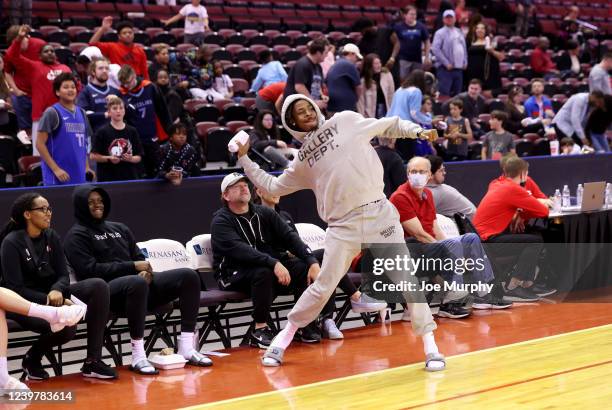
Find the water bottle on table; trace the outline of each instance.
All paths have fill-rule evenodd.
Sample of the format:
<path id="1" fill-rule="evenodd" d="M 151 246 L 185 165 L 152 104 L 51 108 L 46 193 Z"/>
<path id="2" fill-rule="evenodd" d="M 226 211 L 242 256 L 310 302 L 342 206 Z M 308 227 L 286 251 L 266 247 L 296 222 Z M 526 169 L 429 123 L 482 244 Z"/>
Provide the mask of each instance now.
<path id="1" fill-rule="evenodd" d="M 564 185 L 562 193 L 562 207 L 565 208 L 570 206 L 571 205 L 570 200 L 570 191 L 568 185 Z"/>
<path id="2" fill-rule="evenodd" d="M 553 211 L 556 212 L 561 212 L 562 201 L 562 197 L 561 193 L 559 189 L 556 189 L 553 199 Z"/>
<path id="3" fill-rule="evenodd" d="M 583 191 L 583 186 L 582 184 L 578 184 L 576 192 L 576 205 L 578 205 L 580 207 L 582 205 Z"/>

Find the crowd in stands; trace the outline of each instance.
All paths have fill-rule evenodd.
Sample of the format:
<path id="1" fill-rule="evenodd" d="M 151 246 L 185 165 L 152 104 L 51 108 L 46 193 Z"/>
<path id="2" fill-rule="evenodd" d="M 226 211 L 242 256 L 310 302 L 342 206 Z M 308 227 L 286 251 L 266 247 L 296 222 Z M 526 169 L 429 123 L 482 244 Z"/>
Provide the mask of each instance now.
<path id="1" fill-rule="evenodd" d="M 572 8 L 563 32 L 560 56 L 550 53 L 548 38 L 519 39 L 529 54 L 505 46 L 479 14 L 462 2 L 440 9 L 438 29 L 433 34 L 415 6 L 404 6 L 395 21 L 383 26 L 363 17 L 352 25 L 357 35 L 341 44 L 329 36 L 312 35 L 299 51 L 287 46 L 283 54 L 266 46 L 251 60 L 250 84 L 230 74 L 246 71 L 231 61 L 234 53 L 208 42 L 212 20 L 199 0 L 194 0 L 162 23 L 168 27 L 184 19 L 184 49 L 159 43 L 147 51 L 137 43 L 134 23 L 106 17 L 74 61 L 62 64 L 54 46 L 34 36 L 28 24 L 9 28 L 0 84 L 0 126 L 11 125 L 26 153 L 28 145 L 41 159 L 41 180 L 44 185 L 157 178 L 179 186 L 184 178 L 199 175 L 210 151 L 213 129 L 219 124 L 249 131 L 252 157 L 269 170 L 290 168 L 301 142 L 284 136 L 280 108 L 284 99 L 296 93 L 308 96 L 327 118 L 344 111 L 354 111 L 366 118 L 397 117 L 440 132 L 438 140 L 376 138 L 376 149 L 384 170 L 385 194 L 398 210 L 405 237 L 413 250 L 435 257 L 480 258 L 486 253 L 492 261 L 479 271 L 471 271 L 464 277 L 444 270 L 420 272 L 421 279 L 438 283 L 471 281 L 492 284 L 493 291 L 471 295 L 447 294 L 440 302 L 440 317 L 464 318 L 474 309 L 506 309 L 515 301 L 533 301 L 555 292 L 547 278 L 536 274 L 543 238 L 528 225 L 531 219 L 547 217 L 552 204 L 528 175 L 528 165 L 516 141 L 560 140 L 563 153 L 611 151 L 606 134 L 612 117 L 611 51 L 590 48 L 587 31 L 577 24 L 579 10 Z M 21 325 L 42 335 L 24 357 L 23 367 L 30 379 L 49 378 L 40 363 L 45 350 L 71 340 L 83 311 L 78 308 L 51 310 L 47 308 L 72 305 L 71 294 L 87 304 L 88 345 L 83 374 L 88 377 L 115 378 L 117 373 L 101 360 L 102 334 L 108 311 L 127 313 L 132 350 L 131 370 L 141 374 L 156 374 L 142 347 L 146 312 L 179 298 L 182 323 L 178 351 L 192 366 L 210 366 L 213 362 L 193 348 L 200 286 L 198 275 L 189 269 L 153 273 L 126 224 L 108 221 L 111 199 L 103 188 L 82 185 L 74 190 L 75 224 L 63 240 L 49 227 L 53 208 L 41 194 L 25 194 L 15 202 L 1 244 L 2 283 L 0 309 Z M 244 174 L 232 173 L 224 178 L 220 190 L 224 204 L 214 216 L 211 228 L 215 276 L 221 289 L 243 292 L 252 297 L 254 326 L 249 339 L 252 346 L 267 347 L 275 335 L 268 325 L 270 307 L 277 294 L 291 293 L 298 298 L 318 274 L 324 254 L 311 251 L 301 239 L 290 215 L 278 208 L 279 198 L 258 189 L 256 205 Z M 469 159 L 500 160 L 502 175 L 490 183 L 487 194 L 477 207 L 445 181 L 444 161 L 461 161 Z M 333 294 L 319 319 L 300 330 L 297 338 L 307 343 L 344 337 L 331 318 L 335 307 Z M 379 311 L 386 304 L 361 293 L 345 274 L 339 285 L 357 312 Z M 461 214 L 473 231 L 458 237 L 447 237 L 439 226 L 438 215 L 452 216 Z M 518 1 L 516 34 L 527 35 L 534 12 L 532 1 Z M 6 353 L 0 345 L 0 387 L 13 383 L 6 373 Z M 496 264 L 496 258 L 510 258 L 515 269 L 505 274 Z M 245 120 L 233 120 L 230 114 L 235 105 L 244 108 Z M 75 271 L 77 282 L 70 284 L 66 258 Z M 223 119 L 216 104 L 223 104 Z"/>
<path id="2" fill-rule="evenodd" d="M 222 161 L 231 166 L 235 160 L 226 153 L 213 152 L 209 140 L 227 140 L 240 126 L 252 134 L 253 148 L 270 169 L 287 167 L 298 145 L 279 125 L 278 116 L 283 99 L 296 92 L 312 97 L 328 117 L 345 110 L 356 111 L 366 117 L 378 118 L 395 115 L 441 132 L 436 142 L 398 141 L 395 148 L 404 162 L 416 155 L 436 154 L 448 161 L 495 158 L 523 143 L 518 155 L 548 154 L 547 140 L 569 138 L 584 152 L 606 152 L 611 149 L 607 133 L 610 125 L 612 56 L 604 43 L 593 43 L 597 28 L 580 22 L 580 9 L 572 6 L 553 45 L 560 51 L 551 53 L 549 37 L 524 37 L 533 33 L 534 8 L 532 1 L 518 2 L 516 32 L 523 37 L 496 36 L 489 20 L 460 0 L 454 6 L 442 1 L 436 22 L 422 20 L 424 4 L 403 6 L 384 26 L 364 16 L 352 23 L 350 36 L 312 33 L 304 41 L 289 37 L 277 43 L 273 33 L 259 42 L 252 36 L 236 40 L 211 32 L 212 21 L 205 5 L 195 0 L 160 22 L 167 28 L 183 24 L 181 45 L 159 42 L 143 48 L 141 33 L 130 20 L 117 21 L 107 16 L 70 58 L 27 26 L 11 26 L 8 31 L 1 91 L 0 124 L 4 133 L 19 138 L 13 158 L 4 161 L 5 172 L 17 174 L 15 160 L 30 153 L 40 157 L 43 184 L 79 183 L 95 178 L 97 164 L 104 170 L 96 176 L 99 181 L 162 177 L 174 183 L 185 177 L 198 175 L 207 162 Z M 52 84 L 61 73 L 73 73 L 77 96 L 60 96 L 62 84 Z M 111 120 L 109 98 L 112 94 L 124 101 L 125 119 Z M 182 146 L 168 140 L 171 124 L 182 123 L 187 138 Z M 65 135 L 69 127 L 80 142 L 70 147 L 52 141 Z M 74 123 L 53 120 L 61 116 L 47 109 L 73 111 Z M 270 112 L 271 116 L 257 116 L 262 109 Z M 266 119 L 267 128 L 257 122 Z"/>

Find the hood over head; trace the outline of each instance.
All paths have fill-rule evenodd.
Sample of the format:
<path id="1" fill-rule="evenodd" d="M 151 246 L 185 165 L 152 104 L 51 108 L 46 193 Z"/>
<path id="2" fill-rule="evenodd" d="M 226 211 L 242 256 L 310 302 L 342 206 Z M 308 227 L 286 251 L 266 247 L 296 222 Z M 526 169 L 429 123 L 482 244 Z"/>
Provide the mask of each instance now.
<path id="1" fill-rule="evenodd" d="M 78 222 L 84 225 L 95 225 L 104 222 L 110 213 L 111 205 L 110 195 L 102 188 L 92 185 L 87 184 L 85 185 L 81 185 L 76 187 L 73 192 L 73 197 L 74 215 Z M 92 217 L 88 204 L 88 198 L 91 192 L 97 191 L 102 197 L 104 204 L 104 211 L 102 220 L 97 220 Z"/>
<path id="2" fill-rule="evenodd" d="M 302 143 L 307 133 L 307 132 L 297 129 L 291 118 L 291 109 L 294 103 L 300 100 L 306 100 L 313 106 L 319 119 L 319 127 L 323 125 L 325 118 L 318 107 L 312 99 L 301 94 L 292 94 L 286 98 L 283 104 L 281 115 L 282 123 L 285 129 L 295 138 Z"/>

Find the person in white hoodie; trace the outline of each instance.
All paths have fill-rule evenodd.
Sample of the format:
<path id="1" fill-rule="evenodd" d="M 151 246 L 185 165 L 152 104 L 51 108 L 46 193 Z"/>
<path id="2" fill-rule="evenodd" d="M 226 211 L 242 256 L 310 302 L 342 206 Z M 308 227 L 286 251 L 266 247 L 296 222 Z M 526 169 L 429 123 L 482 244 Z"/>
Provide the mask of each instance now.
<path id="1" fill-rule="evenodd" d="M 414 123 L 394 117 L 380 119 L 366 118 L 355 112 L 344 110 L 326 121 L 314 101 L 303 95 L 294 94 L 286 98 L 282 111 L 283 126 L 297 139 L 302 142 L 302 147 L 288 168 L 278 178 L 267 173 L 247 157 L 249 144 L 238 144 L 238 163 L 256 186 L 273 195 L 282 196 L 303 189 L 312 189 L 315 195 L 319 215 L 328 225 L 325 241 L 325 255 L 321 272 L 313 272 L 313 283 L 301 296 L 289 314 L 286 326 L 274 339 L 262 358 L 263 366 L 278 366 L 282 364 L 284 352 L 291 342 L 296 331 L 316 318 L 354 258 L 360 252 L 362 243 L 386 244 L 386 248 L 408 255 L 397 210 L 384 196 L 383 168 L 370 140 L 376 136 L 395 138 L 432 138 L 433 131 L 423 129 Z M 445 357 L 439 353 L 433 334 L 436 324 L 421 292 L 404 292 L 403 296 L 411 312 L 413 331 L 422 337 L 426 358 L 425 370 L 436 371 L 445 369 Z M 411 271 L 386 272 L 393 282 L 398 283 L 396 275 L 400 273 L 402 281 L 416 283 L 416 279 Z"/>

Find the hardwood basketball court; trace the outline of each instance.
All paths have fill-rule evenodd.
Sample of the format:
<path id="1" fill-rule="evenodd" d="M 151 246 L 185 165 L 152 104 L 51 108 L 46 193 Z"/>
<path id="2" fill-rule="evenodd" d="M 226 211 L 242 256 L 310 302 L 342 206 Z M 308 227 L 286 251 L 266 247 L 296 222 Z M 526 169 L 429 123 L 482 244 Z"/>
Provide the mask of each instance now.
<path id="1" fill-rule="evenodd" d="M 612 402 L 612 392 L 605 381 L 612 377 L 612 312 L 607 297 L 599 297 L 596 303 L 559 303 L 517 304 L 508 311 L 475 311 L 471 318 L 463 320 L 436 319 L 439 326 L 436 336 L 440 350 L 447 355 L 447 371 L 429 374 L 423 370 L 422 341 L 413 335 L 410 324 L 396 320 L 389 324 L 378 324 L 347 330 L 343 341 L 328 341 L 315 345 L 293 344 L 286 354 L 286 363 L 281 368 L 264 368 L 259 361 L 260 350 L 250 348 L 227 349 L 229 356 L 213 358 L 216 364 L 211 368 L 201 369 L 189 367 L 180 370 L 166 371 L 155 377 L 138 376 L 123 367 L 118 381 L 85 380 L 78 374 L 55 378 L 43 383 L 29 382 L 33 390 L 73 390 L 76 398 L 74 404 L 54 405 L 32 404 L 30 409 L 47 408 L 136 408 L 161 409 L 174 408 L 265 409 L 288 408 L 294 409 L 347 408 L 370 409 L 417 408 L 517 408 L 585 408 Z"/>

